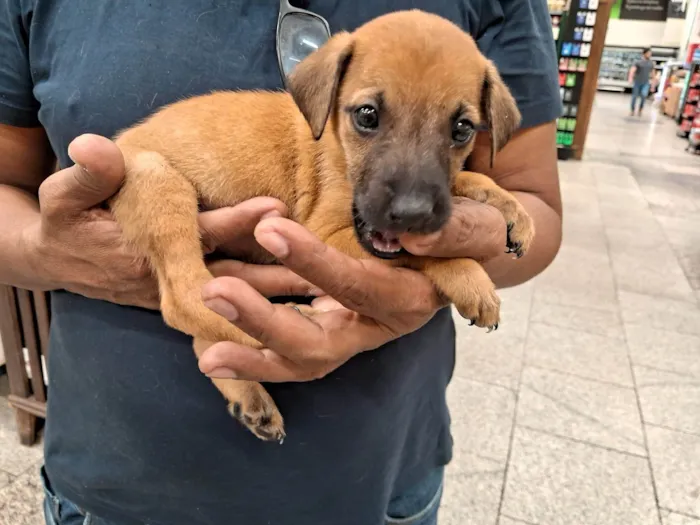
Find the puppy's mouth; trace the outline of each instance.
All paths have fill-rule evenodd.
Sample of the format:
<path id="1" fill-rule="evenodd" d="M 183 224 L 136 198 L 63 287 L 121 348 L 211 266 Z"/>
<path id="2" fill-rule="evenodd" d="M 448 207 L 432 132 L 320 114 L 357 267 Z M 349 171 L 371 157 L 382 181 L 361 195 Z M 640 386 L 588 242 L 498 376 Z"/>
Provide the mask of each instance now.
<path id="1" fill-rule="evenodd" d="M 353 216 L 355 233 L 361 245 L 367 252 L 376 257 L 384 259 L 394 259 L 407 253 L 403 248 L 400 242 L 398 233 L 387 231 L 382 231 L 376 230 L 366 223 L 359 212 L 354 202 L 353 204 Z"/>

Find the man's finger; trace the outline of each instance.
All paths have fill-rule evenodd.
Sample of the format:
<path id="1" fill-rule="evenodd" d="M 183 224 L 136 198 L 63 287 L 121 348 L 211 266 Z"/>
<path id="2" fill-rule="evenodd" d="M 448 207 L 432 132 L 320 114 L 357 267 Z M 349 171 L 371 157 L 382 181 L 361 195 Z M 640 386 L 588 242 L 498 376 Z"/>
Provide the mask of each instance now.
<path id="1" fill-rule="evenodd" d="M 253 265 L 234 260 L 221 260 L 209 264 L 209 271 L 216 277 L 235 277 L 248 283 L 261 294 L 266 297 L 297 296 L 307 296 L 316 297 L 323 295 L 323 291 L 302 278 L 284 266 L 274 265 Z"/>
<path id="2" fill-rule="evenodd" d="M 324 312 L 335 310 L 346 309 L 343 305 L 334 299 L 330 296 L 324 295 L 313 300 L 311 305 L 314 309 L 319 311 Z"/>
<path id="3" fill-rule="evenodd" d="M 125 174 L 124 158 L 116 144 L 107 138 L 95 135 L 86 134 L 78 137 L 69 145 L 68 152 L 75 165 L 51 175 L 39 188 L 39 195 L 42 212 L 50 217 L 68 217 L 77 215 L 102 203 L 116 193 L 123 182 Z"/>
<path id="4" fill-rule="evenodd" d="M 487 260 L 503 253 L 506 245 L 506 223 L 501 213 L 494 207 L 461 197 L 454 197 L 453 202 L 453 212 L 447 224 L 440 232 L 426 236 L 407 234 L 400 236 L 401 244 L 406 250 L 414 255 L 447 258 L 454 258 L 465 257 L 480 260 Z"/>
<path id="5" fill-rule="evenodd" d="M 213 345 L 204 352 L 199 361 L 199 367 L 202 372 L 212 377 L 229 378 L 266 382 L 282 382 L 307 381 L 322 377 L 343 364 L 360 352 L 374 349 L 397 337 L 366 318 L 341 311 L 334 311 L 322 314 L 314 318 L 328 335 L 329 347 L 325 352 L 324 359 L 291 359 L 282 351 L 275 351 L 269 348 L 258 350 L 231 342 L 223 342 Z"/>
<path id="6" fill-rule="evenodd" d="M 263 382 L 291 382 L 304 380 L 305 373 L 299 366 L 271 351 L 261 351 L 231 342 L 221 342 L 213 345 L 204 352 L 199 360 L 199 367 L 202 372 L 211 377 L 218 378 L 233 378 L 243 380 Z"/>
<path id="7" fill-rule="evenodd" d="M 318 325 L 292 308 L 283 305 L 271 303 L 245 281 L 230 277 L 220 277 L 208 282 L 202 289 L 202 298 L 208 307 L 227 318 L 246 333 L 266 346 L 279 351 L 294 361 L 306 357 L 307 349 L 319 349 L 324 343 L 324 333 Z M 227 309 L 221 310 L 220 306 L 223 302 Z M 235 318 L 230 317 L 235 311 Z"/>
<path id="8" fill-rule="evenodd" d="M 243 251 L 237 247 L 241 243 L 251 242 L 254 229 L 261 219 L 275 216 L 279 217 L 286 216 L 288 212 L 286 205 L 282 202 L 276 199 L 268 197 L 258 197 L 243 202 L 233 207 L 227 207 L 200 213 L 198 219 L 203 242 L 208 251 L 213 251 L 219 247 L 227 247 L 232 250 Z"/>
<path id="9" fill-rule="evenodd" d="M 283 219 L 269 219 L 260 223 L 254 233 L 259 244 L 278 257 L 283 264 L 302 277 L 315 284 L 347 308 L 368 316 L 391 315 L 395 310 L 409 312 L 415 305 L 416 296 L 425 297 L 435 296 L 432 285 L 422 274 L 409 270 L 391 268 L 377 261 L 359 260 L 346 255 L 322 242 L 304 227 L 294 222 Z M 387 297 L 391 300 L 392 304 L 387 304 Z"/>
<path id="10" fill-rule="evenodd" d="M 375 321 L 346 309 L 324 312 L 309 318 L 290 307 L 269 302 L 245 282 L 234 278 L 217 278 L 204 285 L 201 297 L 211 309 L 226 317 L 249 335 L 280 355 L 298 364 L 343 361 L 361 351 L 374 349 L 397 335 Z M 233 308 L 219 311 L 222 301 Z M 230 312 L 235 312 L 235 319 L 230 318 Z"/>

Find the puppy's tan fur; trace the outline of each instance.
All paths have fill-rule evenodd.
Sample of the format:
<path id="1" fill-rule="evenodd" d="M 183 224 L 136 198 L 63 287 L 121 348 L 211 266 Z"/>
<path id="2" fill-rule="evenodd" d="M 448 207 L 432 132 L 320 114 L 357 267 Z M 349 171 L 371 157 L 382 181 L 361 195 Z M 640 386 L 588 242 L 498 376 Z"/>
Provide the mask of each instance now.
<path id="1" fill-rule="evenodd" d="M 414 10 L 379 17 L 352 33 L 340 33 L 298 66 L 291 80 L 290 93 L 254 92 L 220 92 L 193 98 L 165 107 L 143 122 L 115 137 L 127 163 L 125 184 L 109 204 L 126 240 L 150 262 L 159 282 L 162 314 L 168 325 L 194 337 L 197 356 L 214 341 L 228 340 L 260 348 L 260 344 L 203 305 L 200 288 L 213 277 L 205 266 L 197 221 L 198 205 L 211 208 L 235 205 L 257 196 L 272 196 L 287 204 L 292 219 L 302 224 L 326 243 L 356 258 L 371 257 L 356 240 L 352 214 L 353 192 L 363 175 L 358 167 L 371 153 L 366 141 L 356 133 L 345 108 L 363 98 L 374 86 L 380 86 L 394 112 L 392 118 L 401 141 L 422 140 L 422 136 L 450 134 L 449 116 L 456 104 L 465 103 L 464 111 L 475 124 L 486 123 L 491 133 L 493 156 L 506 143 L 521 121 L 514 101 L 494 67 L 478 50 L 470 36 L 443 18 Z M 468 259 L 438 259 L 404 256 L 387 264 L 406 266 L 424 272 L 461 313 L 480 327 L 494 327 L 499 321 L 499 301 L 493 284 L 479 263 Z M 451 193 L 493 205 L 502 212 L 510 228 L 509 241 L 514 250 L 525 253 L 533 237 L 533 223 L 516 200 L 486 176 L 460 171 L 474 144 L 448 150 Z M 262 440 L 280 440 L 284 435 L 283 419 L 270 395 L 256 382 L 216 379 L 212 381 L 229 402 L 229 411 Z M 263 249 L 252 258 L 255 263 L 275 262 Z"/>

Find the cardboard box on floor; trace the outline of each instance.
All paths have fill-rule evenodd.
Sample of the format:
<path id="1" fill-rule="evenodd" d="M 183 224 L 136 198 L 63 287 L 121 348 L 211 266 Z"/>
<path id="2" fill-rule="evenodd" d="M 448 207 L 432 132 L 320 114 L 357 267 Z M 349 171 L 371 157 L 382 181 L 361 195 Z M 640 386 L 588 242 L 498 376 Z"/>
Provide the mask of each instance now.
<path id="1" fill-rule="evenodd" d="M 665 114 L 675 119 L 677 113 L 680 99 L 682 91 L 682 85 L 670 85 L 666 90 L 664 94 L 663 105 L 663 110 Z"/>

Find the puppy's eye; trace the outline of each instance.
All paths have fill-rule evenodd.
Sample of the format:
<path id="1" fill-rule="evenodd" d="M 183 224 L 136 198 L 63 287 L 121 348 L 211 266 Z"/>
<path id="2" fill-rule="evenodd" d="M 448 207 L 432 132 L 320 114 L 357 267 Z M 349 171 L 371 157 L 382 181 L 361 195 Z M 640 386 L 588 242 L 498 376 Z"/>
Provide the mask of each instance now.
<path id="1" fill-rule="evenodd" d="M 455 121 L 452 128 L 452 139 L 457 145 L 461 145 L 465 144 L 471 140 L 475 133 L 475 128 L 471 121 L 467 119 L 460 119 Z"/>
<path id="2" fill-rule="evenodd" d="M 367 132 L 377 130 L 379 123 L 379 116 L 377 110 L 373 106 L 367 105 L 363 105 L 356 109 L 353 114 L 354 122 L 359 131 Z"/>

